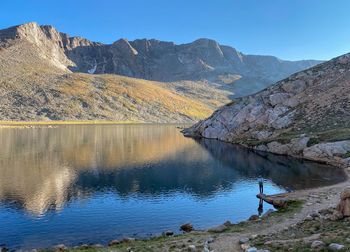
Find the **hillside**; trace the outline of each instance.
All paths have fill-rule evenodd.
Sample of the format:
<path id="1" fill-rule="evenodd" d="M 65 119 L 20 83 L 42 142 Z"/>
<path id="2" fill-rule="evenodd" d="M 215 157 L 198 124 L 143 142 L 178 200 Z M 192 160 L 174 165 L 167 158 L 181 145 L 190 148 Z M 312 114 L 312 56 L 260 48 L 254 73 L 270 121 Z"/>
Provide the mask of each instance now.
<path id="1" fill-rule="evenodd" d="M 319 63 L 319 61 L 284 61 L 272 56 L 263 56 L 245 55 L 228 46 L 222 46 L 213 40 L 201 39 L 188 44 L 176 45 L 170 42 L 163 42 L 155 40 L 141 40 L 129 41 L 122 39 L 109 45 L 90 41 L 81 37 L 70 37 L 66 34 L 59 32 L 52 26 L 40 26 L 33 22 L 0 30 L 0 120 L 5 121 L 80 120 L 102 120 L 156 122 L 194 122 L 211 114 L 213 110 L 228 102 L 234 97 L 257 91 L 292 73 Z"/>
<path id="2" fill-rule="evenodd" d="M 246 145 L 258 150 L 267 151 L 275 153 L 292 155 L 314 160 L 323 161 L 342 166 L 350 165 L 350 102 L 349 98 L 350 90 L 350 54 L 346 54 L 304 71 L 294 74 L 289 77 L 254 95 L 236 99 L 227 105 L 220 108 L 207 119 L 200 122 L 185 131 L 185 135 L 219 139 L 224 141 Z"/>

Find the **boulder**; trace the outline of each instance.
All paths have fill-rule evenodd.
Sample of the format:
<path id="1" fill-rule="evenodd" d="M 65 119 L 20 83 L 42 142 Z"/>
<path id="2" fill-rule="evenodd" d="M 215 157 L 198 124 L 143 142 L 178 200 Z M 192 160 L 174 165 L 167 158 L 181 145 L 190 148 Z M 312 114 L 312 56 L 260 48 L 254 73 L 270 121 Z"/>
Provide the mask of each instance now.
<path id="1" fill-rule="evenodd" d="M 262 216 L 262 217 L 266 217 L 270 215 L 270 214 L 274 212 L 274 210 L 270 209 L 266 211 Z"/>
<path id="2" fill-rule="evenodd" d="M 311 244 L 311 248 L 315 248 L 323 245 L 324 243 L 321 241 L 317 240 L 315 241 Z"/>
<path id="3" fill-rule="evenodd" d="M 229 221 L 226 221 L 223 225 L 227 226 L 228 227 L 232 225 L 233 224 Z"/>
<path id="4" fill-rule="evenodd" d="M 248 221 L 251 221 L 259 219 L 259 216 L 257 215 L 253 215 L 249 217 Z"/>
<path id="5" fill-rule="evenodd" d="M 287 205 L 287 201 L 285 199 L 269 197 L 267 195 L 263 194 L 260 194 L 256 195 L 256 197 L 262 199 L 267 203 L 271 204 L 276 208 L 280 208 L 289 206 Z"/>
<path id="6" fill-rule="evenodd" d="M 174 234 L 173 231 L 169 230 L 166 232 L 166 236 L 172 236 Z"/>
<path id="7" fill-rule="evenodd" d="M 66 250 L 69 248 L 63 244 L 59 244 L 54 246 L 53 245 L 53 250 L 58 250 L 63 251 L 61 250 Z"/>
<path id="8" fill-rule="evenodd" d="M 191 223 L 187 222 L 181 226 L 180 229 L 181 230 L 183 230 L 185 232 L 190 232 L 194 230 L 194 229 Z"/>
<path id="9" fill-rule="evenodd" d="M 249 240 L 249 238 L 247 237 L 243 238 L 242 237 L 239 241 L 240 244 L 244 244 L 248 242 Z"/>
<path id="10" fill-rule="evenodd" d="M 215 226 L 208 229 L 209 232 L 222 232 L 228 228 L 226 225 L 222 224 L 221 225 Z"/>
<path id="11" fill-rule="evenodd" d="M 350 187 L 347 187 L 342 191 L 340 196 L 340 200 L 339 204 L 338 204 L 336 209 L 344 216 L 342 217 L 349 217 L 350 215 Z"/>
<path id="12" fill-rule="evenodd" d="M 134 238 L 126 237 L 124 237 L 122 241 L 124 242 L 122 243 L 128 243 L 133 242 L 137 239 Z"/>
<path id="13" fill-rule="evenodd" d="M 329 246 L 330 249 L 335 250 L 339 250 L 344 248 L 344 245 L 337 244 L 335 243 L 331 243 Z"/>
<path id="14" fill-rule="evenodd" d="M 121 243 L 117 240 L 113 240 L 109 242 L 108 245 L 109 246 L 114 246 L 119 244 Z"/>

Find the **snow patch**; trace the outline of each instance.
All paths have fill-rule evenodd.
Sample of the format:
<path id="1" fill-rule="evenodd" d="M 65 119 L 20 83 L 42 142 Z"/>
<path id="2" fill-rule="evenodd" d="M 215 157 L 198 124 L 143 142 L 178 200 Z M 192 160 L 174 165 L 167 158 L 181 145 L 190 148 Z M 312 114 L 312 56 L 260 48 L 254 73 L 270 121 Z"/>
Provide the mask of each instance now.
<path id="1" fill-rule="evenodd" d="M 96 59 L 93 67 L 94 68 L 89 69 L 88 72 L 90 74 L 94 74 L 97 68 L 97 64 Z"/>
<path id="2" fill-rule="evenodd" d="M 179 57 L 178 58 L 179 62 L 183 64 L 183 60 Z"/>

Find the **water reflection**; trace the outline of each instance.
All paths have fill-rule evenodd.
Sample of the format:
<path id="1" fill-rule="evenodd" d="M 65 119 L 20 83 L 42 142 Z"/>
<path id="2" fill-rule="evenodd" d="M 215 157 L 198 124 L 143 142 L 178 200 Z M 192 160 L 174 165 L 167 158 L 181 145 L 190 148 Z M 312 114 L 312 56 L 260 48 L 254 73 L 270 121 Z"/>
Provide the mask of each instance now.
<path id="1" fill-rule="evenodd" d="M 257 174 L 262 174 L 265 180 L 264 187 L 267 194 L 280 192 L 286 187 L 297 189 L 329 184 L 339 182 L 346 178 L 342 171 L 322 165 L 264 153 L 255 153 L 239 147 L 213 140 L 185 138 L 174 125 L 88 125 L 84 126 L 61 126 L 57 128 L 29 129 L 0 129 L 0 218 L 4 224 L 0 226 L 0 239 L 16 249 L 47 248 L 58 242 L 73 246 L 79 241 L 101 243 L 107 244 L 108 240 L 136 234 L 140 237 L 146 237 L 151 233 L 156 234 L 168 230 L 178 230 L 179 226 L 189 220 L 198 228 L 206 228 L 229 220 L 234 222 L 246 219 L 252 214 L 264 212 L 263 205 L 259 203 L 255 196 L 258 192 Z"/>
<path id="2" fill-rule="evenodd" d="M 183 137 L 174 126 L 160 126 L 128 125 L 112 126 L 101 125 L 97 126 L 68 126 L 51 129 L 5 129 L 0 131 L 0 141 L 2 145 L 0 153 L 0 199 L 7 204 L 24 209 L 39 216 L 49 210 L 60 210 L 71 198 L 83 198 L 98 191 L 113 190 L 121 196 L 126 197 L 135 193 L 144 197 L 170 193 L 175 190 L 187 192 L 200 198 L 214 196 L 218 191 L 231 189 L 233 182 L 245 179 L 255 179 L 258 174 L 262 174 L 264 178 L 269 178 L 275 184 L 296 189 L 311 187 L 339 182 L 345 177 L 342 171 L 322 165 L 264 153 L 255 153 L 239 147 L 213 140 L 203 139 L 195 140 Z"/>

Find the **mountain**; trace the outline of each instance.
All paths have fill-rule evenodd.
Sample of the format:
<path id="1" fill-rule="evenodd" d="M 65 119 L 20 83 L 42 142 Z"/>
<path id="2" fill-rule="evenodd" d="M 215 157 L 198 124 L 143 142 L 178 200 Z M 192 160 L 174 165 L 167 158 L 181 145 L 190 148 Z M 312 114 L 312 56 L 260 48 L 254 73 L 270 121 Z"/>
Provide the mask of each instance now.
<path id="1" fill-rule="evenodd" d="M 176 45 L 171 42 L 164 42 L 152 39 L 129 41 L 123 38 L 109 45 L 90 41 L 81 37 L 71 37 L 64 33 L 58 32 L 54 27 L 33 22 L 0 30 L 0 89 L 2 96 L 0 103 L 0 120 L 88 120 L 92 119 L 137 121 L 148 122 L 189 122 L 204 118 L 219 106 L 228 102 L 231 98 L 253 93 L 290 74 L 312 66 L 321 62 L 312 60 L 300 61 L 284 61 L 272 56 L 245 55 L 230 47 L 220 45 L 215 41 L 207 39 L 200 39 L 188 44 Z"/>
<path id="2" fill-rule="evenodd" d="M 253 95 L 238 98 L 214 112 L 210 117 L 185 130 L 186 135 L 191 136 L 220 139 L 228 142 L 241 144 L 258 150 L 301 157 L 308 159 L 331 163 L 335 165 L 346 166 L 350 165 L 350 53 L 349 53 L 295 74 Z"/>

